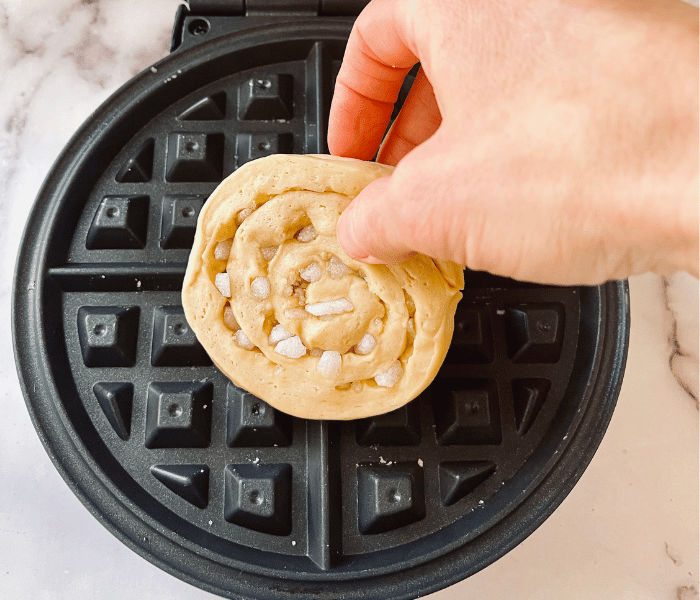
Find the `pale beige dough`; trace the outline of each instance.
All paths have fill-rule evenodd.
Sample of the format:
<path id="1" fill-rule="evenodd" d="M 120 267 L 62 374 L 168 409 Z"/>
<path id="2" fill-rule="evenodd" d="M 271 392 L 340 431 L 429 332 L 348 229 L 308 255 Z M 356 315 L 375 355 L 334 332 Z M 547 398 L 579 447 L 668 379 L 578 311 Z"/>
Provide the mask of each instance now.
<path id="1" fill-rule="evenodd" d="M 452 336 L 454 315 L 464 282 L 460 266 L 418 255 L 399 265 L 368 265 L 349 258 L 334 236 L 338 218 L 350 201 L 372 180 L 391 173 L 391 167 L 368 162 L 317 155 L 275 155 L 247 163 L 220 184 L 201 210 L 183 287 L 182 300 L 187 320 L 214 363 L 232 381 L 287 414 L 310 419 L 356 419 L 385 413 L 402 406 L 419 395 L 434 378 L 446 354 Z M 287 358 L 268 342 L 273 327 L 279 324 L 301 341 L 308 352 L 299 358 Z M 307 305 L 343 300 L 340 313 L 316 317 L 303 309 Z M 341 368 L 319 372 L 318 363 L 324 350 L 342 354 Z M 377 345 L 367 354 L 354 353 L 354 347 L 367 333 L 374 337 Z M 231 299 L 223 297 L 214 282 L 219 273 L 229 274 Z M 376 384 L 375 377 L 389 371 L 402 374 L 396 383 L 388 388 Z M 309 283 L 299 275 L 313 263 L 320 267 L 321 277 Z M 255 347 L 250 351 L 237 343 L 236 328 L 240 327 L 239 339 L 249 339 Z M 281 346 L 302 349 L 291 337 Z M 227 240 L 233 240 L 228 258 L 216 258 L 226 254 Z M 349 269 L 338 277 L 338 260 Z"/>

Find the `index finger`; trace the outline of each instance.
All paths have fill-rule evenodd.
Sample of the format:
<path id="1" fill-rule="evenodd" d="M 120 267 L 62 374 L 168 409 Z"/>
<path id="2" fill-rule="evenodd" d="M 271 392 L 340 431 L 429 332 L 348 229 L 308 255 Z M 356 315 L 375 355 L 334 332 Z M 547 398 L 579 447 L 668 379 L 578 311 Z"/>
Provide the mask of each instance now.
<path id="1" fill-rule="evenodd" d="M 401 8 L 397 0 L 372 0 L 356 20 L 350 35 L 341 67 L 337 77 L 328 126 L 328 145 L 332 154 L 369 160 L 378 149 L 406 74 L 418 60 L 408 30 L 405 6 Z"/>

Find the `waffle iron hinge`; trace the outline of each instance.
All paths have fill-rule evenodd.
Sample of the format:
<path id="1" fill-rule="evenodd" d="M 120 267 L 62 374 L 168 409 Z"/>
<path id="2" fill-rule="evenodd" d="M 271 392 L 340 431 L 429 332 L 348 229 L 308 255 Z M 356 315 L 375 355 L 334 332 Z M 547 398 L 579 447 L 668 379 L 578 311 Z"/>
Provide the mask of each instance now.
<path id="1" fill-rule="evenodd" d="M 370 0 L 189 0 L 190 12 L 198 15 L 225 16 L 267 14 L 302 15 L 312 14 L 322 16 L 357 16 Z"/>
<path id="2" fill-rule="evenodd" d="M 370 0 L 189 0 L 188 4 L 181 4 L 178 8 L 175 19 L 171 42 L 170 52 L 188 47 L 215 36 L 259 25 L 279 22 L 280 17 L 290 18 L 299 17 L 311 18 L 326 17 L 357 17 Z M 234 19 L 229 17 L 246 17 L 246 19 Z"/>

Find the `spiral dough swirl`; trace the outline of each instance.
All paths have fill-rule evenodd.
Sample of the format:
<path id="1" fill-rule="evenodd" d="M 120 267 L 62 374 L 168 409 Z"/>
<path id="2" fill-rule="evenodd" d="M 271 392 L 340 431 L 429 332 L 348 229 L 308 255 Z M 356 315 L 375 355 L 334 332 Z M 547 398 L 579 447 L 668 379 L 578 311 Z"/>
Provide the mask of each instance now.
<path id="1" fill-rule="evenodd" d="M 443 360 L 452 337 L 454 313 L 464 284 L 461 267 L 419 255 L 399 265 L 369 265 L 351 259 L 341 248 L 334 233 L 340 214 L 361 189 L 376 178 L 391 173 L 391 167 L 368 162 L 313 155 L 276 155 L 250 162 L 223 181 L 201 210 L 181 296 L 188 321 L 215 364 L 235 383 L 288 414 L 311 419 L 354 419 L 385 413 L 406 404 L 429 385 Z"/>

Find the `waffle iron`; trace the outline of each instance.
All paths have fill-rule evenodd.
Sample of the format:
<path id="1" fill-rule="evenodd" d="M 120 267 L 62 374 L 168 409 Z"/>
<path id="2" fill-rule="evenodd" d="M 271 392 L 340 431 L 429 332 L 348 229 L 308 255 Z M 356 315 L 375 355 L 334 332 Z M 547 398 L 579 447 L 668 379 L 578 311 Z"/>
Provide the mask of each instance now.
<path id="1" fill-rule="evenodd" d="M 629 304 L 627 282 L 610 282 L 598 287 L 539 286 L 468 271 L 449 353 L 435 381 L 418 399 L 392 413 L 353 422 L 306 421 L 284 415 L 226 379 L 212 364 L 186 323 L 180 302 L 180 291 L 199 210 L 219 181 L 246 162 L 272 153 L 325 153 L 327 120 L 334 83 L 353 21 L 366 2 L 347 0 L 192 0 L 177 11 L 171 54 L 131 80 L 102 105 L 74 136 L 49 173 L 28 220 L 17 262 L 13 292 L 13 331 L 16 362 L 27 406 L 38 434 L 58 471 L 91 513 L 131 549 L 172 575 L 223 597 L 268 600 L 288 598 L 394 600 L 420 597 L 470 576 L 520 543 L 554 511 L 578 480 L 597 449 L 612 414 L 622 380 L 629 336 Z M 395 116 L 413 80 L 410 73 L 397 103 Z"/>

